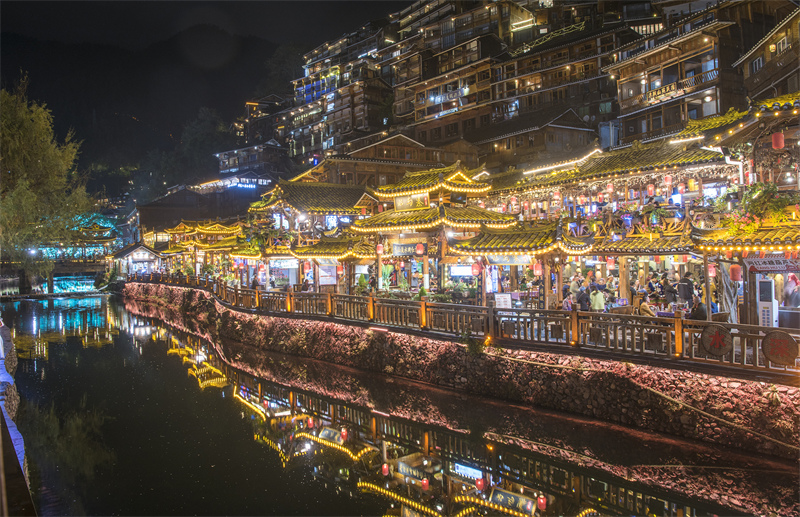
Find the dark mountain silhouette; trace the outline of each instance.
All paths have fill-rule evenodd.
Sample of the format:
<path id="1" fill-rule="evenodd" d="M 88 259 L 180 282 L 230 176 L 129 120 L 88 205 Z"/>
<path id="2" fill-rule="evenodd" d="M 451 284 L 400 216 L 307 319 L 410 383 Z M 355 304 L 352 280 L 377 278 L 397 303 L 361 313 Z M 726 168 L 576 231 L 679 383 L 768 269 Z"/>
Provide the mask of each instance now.
<path id="1" fill-rule="evenodd" d="M 62 138 L 71 127 L 79 140 L 83 140 L 80 167 L 86 170 L 90 165 L 101 163 L 113 168 L 138 164 L 151 149 L 169 149 L 178 142 L 183 126 L 197 116 L 200 106 L 214 109 L 227 121 L 243 114 L 244 104 L 264 76 L 264 61 L 274 52 L 276 45 L 260 38 L 234 36 L 217 27 L 201 25 L 186 30 L 169 39 L 137 51 L 95 44 L 70 44 L 37 40 L 11 33 L 2 33 L 0 40 L 0 72 L 4 89 L 13 87 L 23 70 L 29 73 L 29 97 L 46 104 L 52 110 L 57 134 Z"/>

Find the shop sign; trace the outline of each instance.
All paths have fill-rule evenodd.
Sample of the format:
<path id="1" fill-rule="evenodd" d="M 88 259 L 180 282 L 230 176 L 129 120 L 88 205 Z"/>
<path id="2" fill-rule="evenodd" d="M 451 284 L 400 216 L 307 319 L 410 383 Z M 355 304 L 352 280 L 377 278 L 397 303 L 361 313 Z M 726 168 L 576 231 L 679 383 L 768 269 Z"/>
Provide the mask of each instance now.
<path id="1" fill-rule="evenodd" d="M 745 266 L 749 272 L 762 273 L 800 272 L 800 259 L 788 259 L 783 256 L 777 256 L 773 257 L 767 257 L 763 258 L 753 257 L 744 258 Z"/>
<path id="2" fill-rule="evenodd" d="M 425 477 L 425 473 L 420 469 L 411 466 L 403 462 L 398 462 L 398 469 L 400 474 L 417 479 L 421 479 Z"/>
<path id="3" fill-rule="evenodd" d="M 427 254 L 427 243 L 411 243 L 407 244 L 399 243 L 392 243 L 392 256 L 418 256 L 417 249 L 419 245 L 423 245 L 423 252 L 421 255 Z"/>
<path id="4" fill-rule="evenodd" d="M 344 441 L 340 431 L 327 427 L 320 430 L 319 437 L 321 439 L 337 443 L 341 445 Z"/>
<path id="5" fill-rule="evenodd" d="M 464 89 L 460 89 L 453 91 L 444 93 L 433 97 L 433 104 L 440 104 L 449 101 L 455 100 L 460 97 L 465 95 Z"/>
<path id="6" fill-rule="evenodd" d="M 648 101 L 656 101 L 665 96 L 675 93 L 676 89 L 676 83 L 671 83 L 671 84 L 663 86 L 654 90 L 647 91 L 645 95 Z"/>
<path id="7" fill-rule="evenodd" d="M 771 331 L 761 340 L 761 348 L 764 355 L 769 361 L 775 364 L 790 366 L 794 366 L 799 353 L 798 344 L 794 338 L 786 332 L 780 331 Z"/>
<path id="8" fill-rule="evenodd" d="M 493 488 L 490 499 L 492 503 L 499 505 L 503 507 L 513 509 L 519 512 L 529 514 L 533 514 L 535 504 L 533 499 L 520 495 L 496 488 Z"/>
<path id="9" fill-rule="evenodd" d="M 494 265 L 526 265 L 530 264 L 531 260 L 530 255 L 487 255 L 486 257 L 489 264 Z"/>
<path id="10" fill-rule="evenodd" d="M 478 479 L 483 477 L 483 474 L 481 470 L 477 469 L 457 463 L 452 464 L 451 472 L 460 476 L 471 479 Z"/>
<path id="11" fill-rule="evenodd" d="M 709 354 L 716 357 L 721 357 L 732 351 L 732 337 L 730 331 L 726 328 L 720 325 L 708 325 L 701 334 L 701 344 L 704 350 Z"/>
<path id="12" fill-rule="evenodd" d="M 395 198 L 394 203 L 396 211 L 403 211 L 429 208 L 429 198 L 427 193 L 419 194 L 407 196 L 400 196 Z"/>
<path id="13" fill-rule="evenodd" d="M 298 269 L 299 265 L 298 259 L 280 259 L 276 260 L 269 260 L 270 268 L 283 269 Z"/>

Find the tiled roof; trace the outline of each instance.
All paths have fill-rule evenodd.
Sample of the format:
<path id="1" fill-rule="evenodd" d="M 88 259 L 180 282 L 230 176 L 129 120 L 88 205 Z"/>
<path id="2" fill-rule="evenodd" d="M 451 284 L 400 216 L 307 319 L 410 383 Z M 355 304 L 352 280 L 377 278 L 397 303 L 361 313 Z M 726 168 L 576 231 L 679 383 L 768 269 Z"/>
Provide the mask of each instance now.
<path id="1" fill-rule="evenodd" d="M 459 161 L 448 167 L 408 173 L 397 183 L 377 187 L 373 190 L 379 197 L 390 198 L 415 194 L 422 194 L 441 189 L 453 192 L 481 193 L 489 190 L 489 184 L 475 181 L 471 178 L 483 169 L 482 167 L 472 170 L 463 169 Z"/>
<path id="2" fill-rule="evenodd" d="M 324 215 L 357 215 L 361 213 L 360 208 L 354 207 L 366 192 L 366 187 L 325 183 L 298 182 L 280 181 L 276 188 L 262 196 L 262 200 L 251 204 L 249 211 L 254 212 L 267 211 L 279 203 L 284 203 L 299 212 Z"/>
<path id="3" fill-rule="evenodd" d="M 566 253 L 580 254 L 592 251 L 593 236 L 575 237 L 563 230 L 562 221 L 537 221 L 530 224 L 521 223 L 506 229 L 496 229 L 482 228 L 480 234 L 472 238 L 460 241 L 452 241 L 449 246 L 455 253 L 471 255 L 488 253 L 536 255 L 559 249 Z"/>
<path id="4" fill-rule="evenodd" d="M 464 207 L 443 206 L 419 210 L 403 211 L 389 210 L 365 219 L 355 221 L 351 228 L 359 233 L 386 231 L 421 230 L 443 226 L 457 228 L 478 228 L 482 225 L 499 228 L 504 228 L 516 223 L 516 217 L 475 207 Z"/>
<path id="5" fill-rule="evenodd" d="M 753 107 L 761 111 L 772 111 L 785 110 L 800 109 L 800 91 L 795 92 L 770 99 L 766 99 L 762 101 L 757 101 L 753 103 Z"/>
<path id="6" fill-rule="evenodd" d="M 217 235 L 222 234 L 237 234 L 241 232 L 241 226 L 237 224 L 225 225 L 217 222 L 209 221 L 203 222 L 182 220 L 180 224 L 172 228 L 163 230 L 167 233 L 174 234 L 192 235 L 197 234 L 213 234 Z"/>
<path id="7" fill-rule="evenodd" d="M 293 256 L 303 259 L 317 259 L 322 258 L 329 259 L 344 260 L 350 258 L 364 259 L 376 257 L 375 247 L 362 238 L 342 237 L 340 238 L 323 238 L 315 244 L 308 246 L 293 248 L 290 251 Z"/>
<path id="8" fill-rule="evenodd" d="M 517 185 L 531 180 L 532 176 L 526 175 L 523 170 L 514 170 L 493 174 L 486 179 L 491 185 L 491 189 L 487 195 L 491 195 L 497 192 L 515 188 Z M 529 163 L 529 169 L 535 169 L 567 162 L 573 162 L 582 158 L 589 153 L 584 149 L 558 153 L 558 156 L 551 156 L 548 152 L 549 157 L 536 160 Z M 568 171 L 573 167 L 565 166 Z"/>
<path id="9" fill-rule="evenodd" d="M 656 255 L 684 253 L 690 252 L 694 247 L 693 242 L 687 236 L 683 235 L 662 236 L 660 233 L 652 233 L 648 235 L 637 235 L 614 240 L 610 238 L 606 238 L 601 242 L 595 244 L 593 251 L 599 255 L 607 254 Z"/>
<path id="10" fill-rule="evenodd" d="M 236 236 L 232 236 L 213 243 L 209 245 L 206 249 L 210 251 L 221 250 L 229 250 L 238 245 L 240 240 L 240 238 Z"/>
<path id="11" fill-rule="evenodd" d="M 566 126 L 581 129 L 588 129 L 588 127 L 572 109 L 561 106 L 553 106 L 528 114 L 516 117 L 508 121 L 495 124 L 473 130 L 464 135 L 466 140 L 476 144 L 480 144 L 539 129 L 553 123 L 557 122 L 559 126 Z"/>
<path id="12" fill-rule="evenodd" d="M 788 224 L 779 226 L 764 227 L 751 234 L 733 235 L 728 228 L 708 229 L 692 228 L 691 237 L 695 244 L 701 249 L 711 249 L 718 250 L 722 247 L 744 249 L 748 251 L 776 251 L 769 248 L 796 246 L 800 245 L 800 224 Z M 745 249 L 752 248 L 752 250 Z"/>
<path id="13" fill-rule="evenodd" d="M 187 247 L 180 245 L 176 245 L 167 249 L 162 252 L 163 255 L 170 255 L 181 254 L 185 253 L 189 251 Z"/>
<path id="14" fill-rule="evenodd" d="M 684 151 L 684 146 L 671 144 L 665 140 L 649 144 L 638 144 L 622 149 L 614 150 L 594 155 L 581 165 L 568 169 L 541 173 L 527 180 L 522 180 L 506 190 L 522 190 L 553 187 L 560 185 L 617 177 L 623 175 L 629 175 L 664 167 L 674 167 L 717 162 L 724 162 L 724 155 L 720 152 L 703 149 L 697 144 L 691 144 Z"/>
<path id="15" fill-rule="evenodd" d="M 690 120 L 685 128 L 675 135 L 675 139 L 680 139 L 684 137 L 699 135 L 706 131 L 717 129 L 739 122 L 748 115 L 748 111 L 738 111 L 733 108 L 723 115 L 714 116 L 696 120 Z"/>

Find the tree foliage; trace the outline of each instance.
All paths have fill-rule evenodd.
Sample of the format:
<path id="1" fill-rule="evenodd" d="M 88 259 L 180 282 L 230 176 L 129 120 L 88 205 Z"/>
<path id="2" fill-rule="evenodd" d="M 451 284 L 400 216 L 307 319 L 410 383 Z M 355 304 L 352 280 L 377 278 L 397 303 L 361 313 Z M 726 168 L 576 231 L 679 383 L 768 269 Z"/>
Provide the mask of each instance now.
<path id="1" fill-rule="evenodd" d="M 292 80 L 302 77 L 304 60 L 302 55 L 309 50 L 307 45 L 296 43 L 283 43 L 275 51 L 264 63 L 266 74 L 255 91 L 255 97 L 262 97 L 270 94 L 287 95 L 291 94 L 291 88 Z"/>
<path id="2" fill-rule="evenodd" d="M 0 95 L 0 169 L 2 176 L 0 183 L 0 248 L 3 260 L 15 263 L 29 274 L 48 274 L 52 269 L 52 263 L 38 251 L 40 247 L 52 243 L 69 243 L 72 236 L 70 231 L 75 217 L 89 209 L 91 202 L 75 169 L 80 144 L 70 131 L 62 144 L 54 136 L 52 115 L 45 105 L 28 99 L 26 76 L 13 91 L 1 90 Z"/>

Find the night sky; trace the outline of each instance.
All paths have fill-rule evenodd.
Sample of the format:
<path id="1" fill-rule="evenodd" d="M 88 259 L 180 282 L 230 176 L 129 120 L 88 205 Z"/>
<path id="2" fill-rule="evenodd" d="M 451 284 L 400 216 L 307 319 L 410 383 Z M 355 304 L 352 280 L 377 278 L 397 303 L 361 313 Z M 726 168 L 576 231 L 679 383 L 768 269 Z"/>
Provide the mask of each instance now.
<path id="1" fill-rule="evenodd" d="M 48 2 L 3 0 L 0 4 L 0 22 L 3 32 L 10 32 L 47 40 L 111 44 L 130 49 L 142 48 L 157 41 L 166 39 L 181 31 L 198 24 L 216 25 L 235 35 L 259 37 L 277 43 L 288 41 L 304 41 L 313 45 L 338 37 L 372 19 L 377 19 L 408 6 L 411 2 L 354 1 L 340 2 L 335 1 L 185 2 L 74 2 L 70 1 Z"/>

